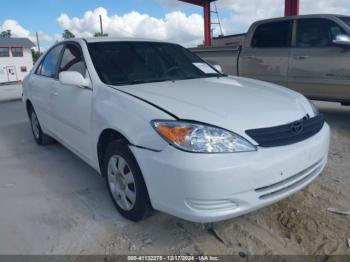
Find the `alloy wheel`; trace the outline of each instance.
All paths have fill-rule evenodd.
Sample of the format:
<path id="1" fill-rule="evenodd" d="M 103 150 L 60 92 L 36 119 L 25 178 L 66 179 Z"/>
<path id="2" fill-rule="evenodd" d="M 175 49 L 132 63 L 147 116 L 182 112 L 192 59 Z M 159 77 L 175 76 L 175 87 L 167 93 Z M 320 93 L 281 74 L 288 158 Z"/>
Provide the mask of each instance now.
<path id="1" fill-rule="evenodd" d="M 33 111 L 31 114 L 31 122 L 33 133 L 36 139 L 39 139 L 40 135 L 40 127 L 38 119 L 36 113 Z"/>
<path id="2" fill-rule="evenodd" d="M 108 184 L 113 197 L 116 202 L 120 208 L 126 211 L 131 210 L 134 206 L 136 202 L 136 188 L 134 176 L 128 164 L 124 158 L 119 155 L 113 155 L 110 159 L 108 163 Z"/>

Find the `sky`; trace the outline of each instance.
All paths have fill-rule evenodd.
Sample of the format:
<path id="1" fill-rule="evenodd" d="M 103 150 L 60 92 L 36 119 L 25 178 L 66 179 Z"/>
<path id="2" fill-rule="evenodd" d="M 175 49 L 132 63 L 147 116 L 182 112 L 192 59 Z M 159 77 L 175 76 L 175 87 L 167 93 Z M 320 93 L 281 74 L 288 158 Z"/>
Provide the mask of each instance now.
<path id="1" fill-rule="evenodd" d="M 31 1 L 25 0 L 4 1 L 1 5 L 0 20 L 0 31 L 11 30 L 13 35 L 19 37 L 28 37 L 35 42 L 35 32 L 38 32 L 42 48 L 47 48 L 55 42 L 60 40 L 63 30 L 68 29 L 79 37 L 89 37 L 99 30 L 99 16 L 102 14 L 104 29 L 110 36 L 131 37 L 144 37 L 176 42 L 186 46 L 194 46 L 203 42 L 203 27 L 202 8 L 189 5 L 176 0 L 39 0 Z M 252 22 L 261 19 L 283 16 L 284 0 L 217 0 L 217 5 L 223 29 L 225 34 L 245 33 Z M 329 13 L 350 14 L 350 0 L 301 0 L 301 14 L 320 13 Z M 214 35 L 218 35 L 219 31 L 217 26 L 214 30 Z"/>

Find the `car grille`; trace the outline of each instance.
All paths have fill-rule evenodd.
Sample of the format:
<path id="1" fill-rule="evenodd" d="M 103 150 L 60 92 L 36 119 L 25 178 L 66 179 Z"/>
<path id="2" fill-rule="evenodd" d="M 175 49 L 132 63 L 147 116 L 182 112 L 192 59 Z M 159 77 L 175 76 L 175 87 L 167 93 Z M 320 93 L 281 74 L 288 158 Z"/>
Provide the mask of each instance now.
<path id="1" fill-rule="evenodd" d="M 324 124 L 324 118 L 321 114 L 317 116 L 312 118 L 307 116 L 297 121 L 283 125 L 272 127 L 256 129 L 246 130 L 246 134 L 256 141 L 261 147 L 271 147 L 288 145 L 302 141 L 314 135 L 319 132 L 322 128 Z"/>
<path id="2" fill-rule="evenodd" d="M 326 162 L 326 159 L 322 159 L 313 165 L 302 171 L 288 178 L 273 184 L 262 187 L 255 189 L 255 192 L 259 193 L 259 199 L 264 200 L 275 197 L 281 194 L 286 193 L 310 181 L 320 173 Z"/>

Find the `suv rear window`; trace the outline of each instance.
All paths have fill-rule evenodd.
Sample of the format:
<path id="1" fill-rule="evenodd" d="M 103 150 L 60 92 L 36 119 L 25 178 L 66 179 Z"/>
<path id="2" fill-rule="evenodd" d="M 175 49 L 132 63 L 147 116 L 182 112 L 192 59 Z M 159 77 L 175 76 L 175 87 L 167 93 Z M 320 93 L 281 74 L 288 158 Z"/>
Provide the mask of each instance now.
<path id="1" fill-rule="evenodd" d="M 291 20 L 284 21 L 272 22 L 259 25 L 256 29 L 253 37 L 251 45 L 252 47 L 273 48 L 286 47 L 290 46 L 290 39 Z"/>

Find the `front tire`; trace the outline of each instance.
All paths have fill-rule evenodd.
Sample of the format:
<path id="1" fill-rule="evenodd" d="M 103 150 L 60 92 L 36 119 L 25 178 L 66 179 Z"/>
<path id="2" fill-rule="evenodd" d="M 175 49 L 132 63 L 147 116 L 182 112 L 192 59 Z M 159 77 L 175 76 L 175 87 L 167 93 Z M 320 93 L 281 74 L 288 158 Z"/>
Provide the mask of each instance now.
<path id="1" fill-rule="evenodd" d="M 108 189 L 111 197 L 119 213 L 128 219 L 136 222 L 142 220 L 149 214 L 150 208 L 150 202 L 146 186 L 140 169 L 137 162 L 127 144 L 121 140 L 111 142 L 107 149 L 105 155 L 103 169 L 103 173 L 106 179 Z"/>
<path id="2" fill-rule="evenodd" d="M 29 114 L 31 125 L 32 132 L 35 140 L 37 144 L 42 145 L 46 145 L 50 144 L 54 142 L 54 139 L 47 135 L 43 132 L 38 119 L 36 112 L 31 108 L 29 112 Z"/>

